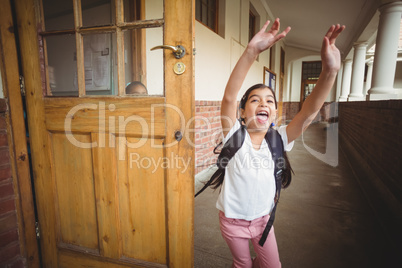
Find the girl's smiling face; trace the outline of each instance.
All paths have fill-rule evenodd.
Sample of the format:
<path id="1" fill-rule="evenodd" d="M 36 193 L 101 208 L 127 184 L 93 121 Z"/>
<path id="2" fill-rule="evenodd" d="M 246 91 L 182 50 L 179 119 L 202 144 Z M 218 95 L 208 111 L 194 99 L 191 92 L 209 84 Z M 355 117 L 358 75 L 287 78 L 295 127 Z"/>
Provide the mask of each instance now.
<path id="1" fill-rule="evenodd" d="M 269 88 L 263 87 L 265 88 L 258 88 L 251 91 L 246 101 L 244 109 L 240 108 L 241 115 L 248 129 L 252 129 L 258 131 L 266 131 L 274 120 L 277 113 L 277 110 L 275 100 L 275 96 Z"/>

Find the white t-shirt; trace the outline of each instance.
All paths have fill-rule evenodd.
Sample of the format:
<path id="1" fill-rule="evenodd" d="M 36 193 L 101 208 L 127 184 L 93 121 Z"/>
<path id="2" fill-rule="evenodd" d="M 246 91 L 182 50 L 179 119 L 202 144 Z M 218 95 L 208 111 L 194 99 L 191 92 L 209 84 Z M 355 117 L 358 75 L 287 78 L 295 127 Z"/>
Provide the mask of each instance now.
<path id="1" fill-rule="evenodd" d="M 261 217 L 270 213 L 274 205 L 274 198 L 276 188 L 274 174 L 274 163 L 268 145 L 264 139 L 259 150 L 255 150 L 252 145 L 249 134 L 246 130 L 246 136 L 243 145 L 229 162 L 226 168 L 225 176 L 217 202 L 216 207 L 224 213 L 226 217 L 238 219 L 251 220 Z M 286 131 L 286 126 L 280 126 L 278 131 L 282 138 L 285 150 L 290 152 L 295 142 L 288 143 Z M 241 126 L 237 120 L 235 124 L 223 140 L 224 144 Z"/>

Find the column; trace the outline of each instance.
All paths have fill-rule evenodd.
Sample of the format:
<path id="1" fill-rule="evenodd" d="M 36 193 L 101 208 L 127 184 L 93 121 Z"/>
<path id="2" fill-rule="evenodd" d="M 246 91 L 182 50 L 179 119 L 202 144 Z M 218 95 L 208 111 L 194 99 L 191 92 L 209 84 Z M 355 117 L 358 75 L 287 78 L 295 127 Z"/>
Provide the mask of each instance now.
<path id="1" fill-rule="evenodd" d="M 354 53 L 352 70 L 351 85 L 351 92 L 348 97 L 348 101 L 359 101 L 364 100 L 363 91 L 364 87 L 364 78 L 365 66 L 367 47 L 367 43 L 355 43 L 354 46 Z"/>
<path id="2" fill-rule="evenodd" d="M 402 10 L 402 2 L 398 1 L 399 2 L 394 2 L 383 5 L 379 8 L 380 18 L 377 35 L 372 78 L 372 86 L 368 93 L 369 93 L 368 100 L 381 100 L 397 98 L 397 93 L 393 86 L 395 74 L 397 54 L 398 48 L 399 34 Z"/>
<path id="3" fill-rule="evenodd" d="M 372 78 L 373 66 L 373 61 L 374 57 L 371 57 L 367 62 L 368 67 L 366 81 L 364 93 L 364 95 L 365 97 L 368 93 L 368 91 L 371 87 Z"/>
<path id="4" fill-rule="evenodd" d="M 342 79 L 341 95 L 339 98 L 339 102 L 346 101 L 347 101 L 348 96 L 350 91 L 351 75 L 352 69 L 352 61 L 350 60 L 346 60 L 345 59 L 344 64 Z"/>

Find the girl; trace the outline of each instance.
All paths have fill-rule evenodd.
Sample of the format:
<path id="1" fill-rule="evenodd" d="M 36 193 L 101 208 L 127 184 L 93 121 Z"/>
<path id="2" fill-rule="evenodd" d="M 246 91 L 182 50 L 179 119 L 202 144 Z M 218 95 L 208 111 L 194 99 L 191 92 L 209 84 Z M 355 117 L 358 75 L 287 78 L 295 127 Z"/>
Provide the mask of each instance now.
<path id="1" fill-rule="evenodd" d="M 290 26 L 278 35 L 280 20 L 276 19 L 270 30 L 265 32 L 270 22 L 268 20 L 260 31 L 255 35 L 238 61 L 228 81 L 221 104 L 221 121 L 225 143 L 241 125 L 245 124 L 247 132 L 243 145 L 226 166 L 225 180 L 214 187 L 222 186 L 216 206 L 219 210 L 221 232 L 231 251 L 233 258 L 233 267 L 281 267 L 273 226 L 263 247 L 258 244 L 274 204 L 275 182 L 272 165 L 267 164 L 271 155 L 264 137 L 267 131 L 277 114 L 277 105 L 274 93 L 271 89 L 261 84 L 256 85 L 247 90 L 240 102 L 240 111 L 241 123 L 236 119 L 237 105 L 237 96 L 248 71 L 258 55 L 286 36 L 290 30 Z M 278 129 L 286 151 L 291 150 L 294 141 L 303 132 L 316 116 L 323 104 L 333 85 L 340 66 L 340 54 L 335 45 L 335 41 L 338 35 L 344 30 L 344 26 L 337 25 L 330 28 L 324 37 L 321 50 L 322 66 L 322 71 L 315 88 L 311 94 L 306 100 L 301 110 L 289 124 Z M 249 249 L 249 238 L 252 241 L 257 257 L 251 261 Z"/>

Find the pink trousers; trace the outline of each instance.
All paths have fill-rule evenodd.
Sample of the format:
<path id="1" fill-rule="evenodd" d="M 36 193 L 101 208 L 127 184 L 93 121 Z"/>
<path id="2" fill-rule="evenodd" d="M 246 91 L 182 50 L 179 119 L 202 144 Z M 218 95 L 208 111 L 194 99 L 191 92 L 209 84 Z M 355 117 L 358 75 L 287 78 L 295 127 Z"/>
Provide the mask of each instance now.
<path id="1" fill-rule="evenodd" d="M 237 268 L 280 268 L 281 264 L 279 257 L 278 249 L 274 232 L 274 227 L 272 227 L 263 248 L 258 243 L 262 235 L 264 229 L 269 219 L 269 215 L 264 216 L 251 221 L 238 219 L 226 218 L 223 212 L 221 210 L 219 214 L 220 222 L 220 227 L 222 235 L 229 247 L 233 257 L 233 262 L 232 267 Z M 253 261 L 251 258 L 249 246 L 249 240 L 251 240 L 255 251 L 257 256 Z"/>

